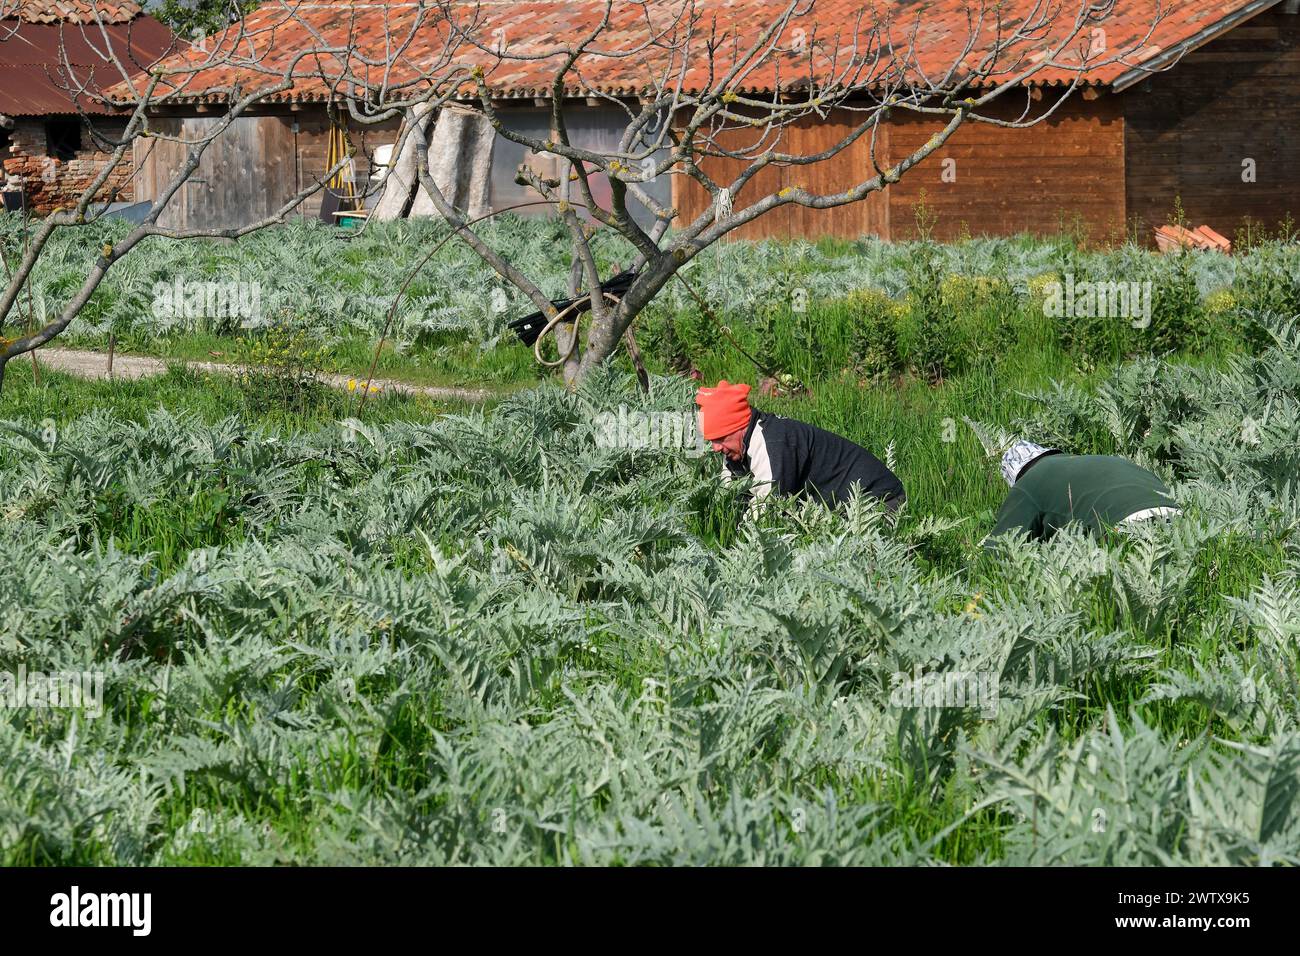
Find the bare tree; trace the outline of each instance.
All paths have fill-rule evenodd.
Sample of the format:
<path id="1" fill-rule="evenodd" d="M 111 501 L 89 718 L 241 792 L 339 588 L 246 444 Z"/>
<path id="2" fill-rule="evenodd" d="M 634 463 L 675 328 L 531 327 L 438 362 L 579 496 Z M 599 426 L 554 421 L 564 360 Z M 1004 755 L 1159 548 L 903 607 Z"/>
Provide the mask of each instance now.
<path id="1" fill-rule="evenodd" d="M 441 0 L 401 4 L 340 4 L 348 13 L 319 30 L 291 0 L 278 0 L 276 18 L 261 16 L 234 25 L 199 50 L 190 49 L 141 74 L 108 50 L 105 58 L 120 75 L 117 103 L 129 117 L 125 134 L 113 142 L 112 163 L 122 162 L 138 141 L 153 136 L 147 116 L 193 87 L 222 99 L 226 110 L 209 135 L 185 144 L 187 158 L 136 228 L 99 258 L 58 317 L 31 335 L 4 342 L 0 365 L 51 340 L 70 324 L 110 268 L 150 234 L 184 238 L 235 238 L 282 220 L 323 184 L 314 181 L 269 218 L 222 230 L 166 229 L 157 224 L 164 207 L 231 123 L 254 105 L 291 89 L 314 88 L 360 126 L 404 117 L 402 139 L 427 125 L 427 116 L 454 102 L 479 109 L 498 135 L 553 163 L 547 170 L 526 162 L 517 173 L 541 202 L 552 205 L 571 236 L 570 295 L 587 289 L 588 326 L 581 335 L 578 306 L 562 312 L 541 290 L 540 277 L 526 275 L 488 241 L 467 212 L 451 203 L 430 170 L 427 142 L 417 135 L 415 174 L 438 214 L 493 270 L 532 300 L 555 336 L 565 380 L 573 384 L 613 354 L 647 304 L 700 252 L 737 229 L 785 205 L 827 209 L 855 203 L 890 186 L 940 148 L 967 122 L 1022 129 L 1052 117 L 1088 74 L 1113 64 L 1138 67 L 1164 14 L 1158 0 L 1140 38 L 1116 47 L 1096 40 L 1115 15 L 1116 0 L 971 0 L 960 36 L 935 36 L 925 6 L 881 8 L 865 1 L 848 21 L 822 18 L 817 1 L 625 0 L 570 5 L 591 12 L 581 30 L 565 37 L 528 37 L 528 23 L 515 24 L 509 6 Z M 799 168 L 830 161 L 865 140 L 869 165 L 850 186 L 822 193 L 798 184 L 757 193 L 759 175 L 771 168 Z M 41 224 L 0 300 L 0 322 L 4 322 L 54 230 L 91 221 L 87 211 L 109 177 L 105 169 L 69 215 L 51 217 Z M 566 104 L 580 98 L 615 108 L 627 119 L 615 147 L 595 148 L 571 134 Z M 592 238 L 601 229 L 621 235 L 637 251 L 627 270 L 635 275 L 621 295 L 589 294 L 602 286 Z M 545 89 L 551 127 L 543 139 L 512 127 L 502 109 L 503 86 Z M 926 143 L 902 156 L 883 156 L 877 146 L 891 116 L 907 113 L 930 118 L 937 128 Z M 712 201 L 689 221 L 645 187 L 659 177 L 681 177 L 705 192 Z M 852 120 L 834 143 L 802 153 L 790 144 L 792 128 L 832 113 Z M 313 40 L 287 55 L 272 44 L 276 28 L 293 24 Z M 1036 97 L 1031 84 L 1047 77 L 1057 85 L 1059 96 Z M 637 222 L 631 199 L 652 212 L 648 229 Z M 597 200 L 596 177 L 608 181 L 608 205 Z M 214 88 L 207 80 L 217 70 L 233 79 Z"/>
<path id="2" fill-rule="evenodd" d="M 567 381 L 574 382 L 611 355 L 640 312 L 670 280 L 700 252 L 733 231 L 784 205 L 824 209 L 848 205 L 886 188 L 944 145 L 964 123 L 980 123 L 1018 129 L 1041 123 L 1056 113 L 1089 73 L 1113 64 L 1135 67 L 1165 14 L 1157 2 L 1139 37 L 1117 48 L 1107 47 L 1105 26 L 1115 15 L 1115 0 L 1026 0 L 1022 2 L 973 2 L 965 9 L 964 35 L 937 37 L 927 27 L 927 6 L 881 8 L 865 2 L 849 22 L 823 19 L 816 0 L 783 0 L 773 3 L 605 3 L 599 19 L 580 34 L 547 43 L 512 42 L 498 21 L 461 24 L 455 3 L 446 3 L 447 19 L 459 37 L 489 64 L 473 71 L 479 107 L 502 137 L 561 160 L 564 176 L 549 178 L 526 165 L 519 172 L 539 196 L 554 201 L 572 237 L 574 276 L 587 291 L 601 287 L 587 221 L 622 235 L 636 249 L 635 278 L 623 296 L 589 295 L 590 320 L 583 350 L 572 311 L 560 317 L 533 282 L 493 250 L 442 196 L 421 165 L 421 180 L 443 217 L 490 266 L 533 299 L 555 333 Z M 770 167 L 805 167 L 832 160 L 866 137 L 871 166 L 853 186 L 822 193 L 796 185 L 765 193 L 742 190 Z M 504 122 L 492 77 L 543 68 L 549 73 L 551 126 L 546 140 L 521 134 Z M 594 149 L 576 142 L 568 128 L 563 102 L 580 90 L 623 111 L 628 121 L 616 149 Z M 878 133 L 896 112 L 932 117 L 938 128 L 926 143 L 906 155 L 885 159 L 878 151 Z M 643 186 L 659 176 L 687 177 L 713 199 L 691 222 L 652 197 Z M 790 128 L 833 111 L 852 119 L 842 136 L 816 152 L 799 152 L 788 147 Z M 599 78 L 611 71 L 640 78 L 635 97 L 602 91 Z M 629 211 L 630 196 L 655 213 L 653 228 L 641 229 Z M 1035 94 L 1030 83 L 1045 74 L 1060 86 L 1050 102 Z M 717 179 L 711 159 L 740 161 L 740 172 L 727 180 Z M 612 199 L 606 208 L 593 197 L 594 175 L 607 177 Z M 953 52 L 945 58 L 926 53 L 938 38 Z M 990 107 L 1017 97 L 1009 116 Z"/>

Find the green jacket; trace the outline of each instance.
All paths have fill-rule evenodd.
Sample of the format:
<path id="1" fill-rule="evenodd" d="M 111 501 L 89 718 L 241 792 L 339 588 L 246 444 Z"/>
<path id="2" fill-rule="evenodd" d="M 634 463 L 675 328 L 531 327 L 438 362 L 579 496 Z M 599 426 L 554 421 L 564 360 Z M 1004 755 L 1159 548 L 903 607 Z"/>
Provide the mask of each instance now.
<path id="1" fill-rule="evenodd" d="M 1053 454 L 1033 461 L 1017 480 L 999 511 L 989 539 L 1008 532 L 1026 535 L 1035 540 L 1047 540 L 1070 521 L 1078 522 L 1095 535 L 1135 513 L 1149 508 L 1177 506 L 1162 481 L 1154 474 L 1121 457 L 1114 456 Z"/>

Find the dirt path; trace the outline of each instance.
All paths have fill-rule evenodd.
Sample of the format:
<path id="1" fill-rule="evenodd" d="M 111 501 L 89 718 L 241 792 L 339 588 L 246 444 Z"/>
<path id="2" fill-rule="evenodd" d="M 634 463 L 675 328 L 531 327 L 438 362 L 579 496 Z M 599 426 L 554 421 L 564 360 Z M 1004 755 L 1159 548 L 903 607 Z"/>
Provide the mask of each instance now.
<path id="1" fill-rule="evenodd" d="M 107 354 L 93 351 L 43 348 L 37 351 L 38 361 L 42 366 L 84 378 L 95 379 L 107 379 Z M 180 364 L 199 372 L 225 374 L 230 374 L 235 370 L 230 365 L 211 362 L 198 362 L 129 355 L 116 355 L 114 359 L 113 378 L 136 379 L 163 374 L 171 364 Z M 392 380 L 376 378 L 372 384 L 382 393 L 394 393 L 423 396 L 435 399 L 469 402 L 481 402 L 493 397 L 494 393 L 485 389 L 470 389 L 454 387 L 414 385 Z M 322 379 L 335 388 L 345 389 L 351 376 L 335 374 L 323 374 Z M 358 385 L 364 384 L 365 377 L 357 378 Z"/>

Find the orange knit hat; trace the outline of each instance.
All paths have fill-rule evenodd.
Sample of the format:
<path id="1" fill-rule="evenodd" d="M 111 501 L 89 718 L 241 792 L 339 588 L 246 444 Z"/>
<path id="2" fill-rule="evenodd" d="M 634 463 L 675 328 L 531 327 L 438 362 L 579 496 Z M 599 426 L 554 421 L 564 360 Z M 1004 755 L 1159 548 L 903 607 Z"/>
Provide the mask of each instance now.
<path id="1" fill-rule="evenodd" d="M 701 411 L 701 433 L 706 440 L 720 439 L 748 426 L 751 414 L 748 398 L 751 386 L 747 384 L 735 384 L 722 380 L 713 388 L 704 387 L 698 390 L 695 400 Z"/>

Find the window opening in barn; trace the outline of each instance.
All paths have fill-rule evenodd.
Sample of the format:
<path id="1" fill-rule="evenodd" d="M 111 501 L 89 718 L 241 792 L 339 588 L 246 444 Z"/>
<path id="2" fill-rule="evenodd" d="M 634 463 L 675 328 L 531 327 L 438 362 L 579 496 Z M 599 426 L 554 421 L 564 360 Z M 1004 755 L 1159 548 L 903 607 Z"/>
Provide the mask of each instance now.
<path id="1" fill-rule="evenodd" d="M 74 159 L 82 146 L 82 126 L 79 119 L 57 119 L 46 122 L 46 155 L 64 162 Z"/>

